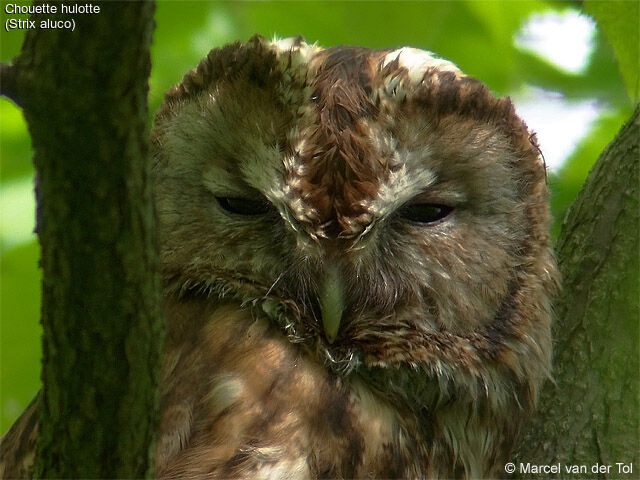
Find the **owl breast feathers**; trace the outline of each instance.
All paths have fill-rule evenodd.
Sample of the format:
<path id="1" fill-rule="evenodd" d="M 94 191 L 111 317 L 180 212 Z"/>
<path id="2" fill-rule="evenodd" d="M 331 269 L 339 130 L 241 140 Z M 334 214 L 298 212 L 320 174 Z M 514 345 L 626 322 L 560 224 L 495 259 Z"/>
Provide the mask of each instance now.
<path id="1" fill-rule="evenodd" d="M 152 134 L 153 176 L 159 225 L 168 332 L 163 358 L 160 425 L 156 449 L 156 476 L 167 478 L 482 478 L 500 475 L 523 422 L 534 407 L 538 389 L 550 370 L 550 302 L 557 288 L 557 274 L 550 246 L 548 196 L 545 167 L 535 140 L 507 98 L 496 99 L 482 83 L 465 75 L 453 64 L 418 49 L 376 50 L 342 46 L 323 49 L 298 38 L 272 41 L 257 36 L 246 42 L 215 49 L 169 91 L 156 117 Z"/>

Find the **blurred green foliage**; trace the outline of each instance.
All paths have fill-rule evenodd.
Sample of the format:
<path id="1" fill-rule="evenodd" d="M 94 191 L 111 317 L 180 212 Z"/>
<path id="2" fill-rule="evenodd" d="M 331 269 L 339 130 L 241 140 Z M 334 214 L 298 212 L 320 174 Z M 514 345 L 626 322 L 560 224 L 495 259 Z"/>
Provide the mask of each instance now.
<path id="1" fill-rule="evenodd" d="M 640 21 L 640 3 L 636 0 L 619 1 L 615 2 L 598 0 L 586 0 L 585 5 L 585 10 L 595 18 L 600 29 L 607 37 L 615 51 L 621 73 L 624 80 L 630 98 L 637 100 L 640 95 L 640 69 L 638 64 L 640 57 L 640 34 L 638 25 Z"/>
<path id="2" fill-rule="evenodd" d="M 161 101 L 163 92 L 174 84 L 212 48 L 231 41 L 246 40 L 256 32 L 268 37 L 302 35 L 309 41 L 323 45 L 352 44 L 381 48 L 409 45 L 429 50 L 453 61 L 468 73 L 483 80 L 498 95 L 515 95 L 527 85 L 559 92 L 569 101 L 594 99 L 603 107 L 603 113 L 560 170 L 549 175 L 556 234 L 564 213 L 582 184 L 592 164 L 632 111 L 611 47 L 598 32 L 588 66 L 582 74 L 568 73 L 536 54 L 517 48 L 513 40 L 531 16 L 550 11 L 580 10 L 579 2 L 531 1 L 507 2 L 486 1 L 426 2 L 331 2 L 309 1 L 247 2 L 161 1 L 157 2 L 156 29 L 152 51 L 153 67 L 150 83 L 150 110 L 155 110 Z M 15 237 L 15 219 L 28 219 L 33 224 L 34 204 L 29 187 L 33 173 L 29 137 L 20 110 L 3 98 L 0 102 L 0 182 L 2 209 L 2 239 L 0 289 L 0 432 L 9 426 L 39 388 L 39 364 L 40 352 L 38 247 L 34 237 Z M 19 53 L 24 31 L 0 32 L 0 59 L 6 62 Z M 627 61 L 622 71 L 638 73 L 637 56 L 635 65 Z"/>

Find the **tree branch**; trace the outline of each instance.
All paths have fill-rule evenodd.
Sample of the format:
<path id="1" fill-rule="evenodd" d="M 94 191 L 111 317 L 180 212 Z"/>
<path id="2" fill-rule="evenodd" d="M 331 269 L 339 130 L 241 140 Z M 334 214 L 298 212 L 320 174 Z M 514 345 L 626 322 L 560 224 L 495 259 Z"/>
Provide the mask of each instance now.
<path id="1" fill-rule="evenodd" d="M 19 478 L 30 472 L 38 478 L 153 478 L 154 435 L 158 421 L 158 391 L 160 357 L 164 335 L 157 261 L 157 243 L 148 162 L 147 99 L 154 2 L 101 2 L 99 14 L 78 17 L 75 31 L 59 28 L 34 28 L 26 31 L 22 49 L 11 65 L 0 65 L 0 93 L 21 106 L 31 135 L 37 179 L 36 185 L 38 235 L 41 247 L 43 351 L 42 390 L 25 424 L 38 433 L 34 468 L 34 456 L 7 446 L 0 453 L 13 452 L 18 459 L 0 465 L 0 478 Z M 45 16 L 50 20 L 65 20 L 65 13 Z M 37 23 L 42 14 L 36 13 L 30 18 Z M 20 434 L 17 443 L 29 436 Z"/>
<path id="2" fill-rule="evenodd" d="M 556 248 L 563 280 L 563 293 L 555 305 L 557 319 L 554 326 L 554 383 L 549 382 L 542 391 L 538 410 L 522 439 L 517 462 L 545 465 L 562 464 L 561 472 L 553 478 L 571 477 L 563 468 L 567 465 L 610 465 L 609 477 L 620 478 L 617 463 L 638 465 L 640 458 L 638 384 L 637 379 L 640 368 L 638 355 L 639 279 L 639 258 L 640 192 L 639 169 L 640 105 L 611 144 L 603 151 L 568 214 Z"/>

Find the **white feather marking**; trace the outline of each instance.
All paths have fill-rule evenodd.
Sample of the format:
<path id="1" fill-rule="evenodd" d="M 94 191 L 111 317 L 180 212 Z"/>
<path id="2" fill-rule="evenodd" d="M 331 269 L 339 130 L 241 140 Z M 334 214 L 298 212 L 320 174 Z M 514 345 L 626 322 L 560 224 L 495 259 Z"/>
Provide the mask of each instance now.
<path id="1" fill-rule="evenodd" d="M 230 375 L 221 375 L 215 379 L 214 386 L 205 397 L 205 401 L 208 402 L 212 415 L 216 416 L 221 412 L 235 403 L 244 392 L 244 382 L 237 376 L 229 374 Z"/>
<path id="2" fill-rule="evenodd" d="M 272 40 L 271 45 L 282 51 L 288 51 L 292 50 L 297 47 L 298 37 L 288 37 L 286 38 L 280 38 L 282 39 L 275 38 Z"/>
<path id="3" fill-rule="evenodd" d="M 449 71 L 461 75 L 463 74 L 456 65 L 449 61 L 437 58 L 431 52 L 409 47 L 403 47 L 387 54 L 383 61 L 383 67 L 398 59 L 400 66 L 408 70 L 411 83 L 415 85 L 421 82 L 425 72 L 429 68 L 434 68 L 443 71 Z"/>

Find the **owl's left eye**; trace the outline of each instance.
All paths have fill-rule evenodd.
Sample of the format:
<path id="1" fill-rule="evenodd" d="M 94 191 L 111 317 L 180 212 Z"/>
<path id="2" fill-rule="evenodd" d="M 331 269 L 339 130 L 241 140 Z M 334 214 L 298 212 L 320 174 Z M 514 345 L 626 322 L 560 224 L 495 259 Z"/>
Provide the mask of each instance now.
<path id="1" fill-rule="evenodd" d="M 265 200 L 254 200 L 245 198 L 223 197 L 215 197 L 221 208 L 230 213 L 247 216 L 262 215 L 271 212 L 271 205 Z"/>
<path id="2" fill-rule="evenodd" d="M 434 223 L 445 218 L 453 211 L 453 207 L 439 204 L 420 203 L 406 205 L 399 210 L 399 215 L 405 219 L 415 222 L 426 224 Z"/>

